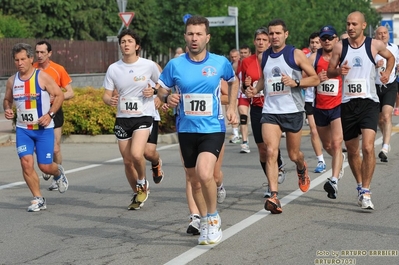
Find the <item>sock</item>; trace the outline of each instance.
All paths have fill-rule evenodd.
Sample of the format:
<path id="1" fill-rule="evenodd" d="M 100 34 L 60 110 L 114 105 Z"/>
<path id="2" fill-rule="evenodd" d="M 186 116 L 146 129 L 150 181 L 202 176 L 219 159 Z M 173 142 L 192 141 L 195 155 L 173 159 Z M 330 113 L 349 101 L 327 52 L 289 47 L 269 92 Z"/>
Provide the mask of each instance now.
<path id="1" fill-rule="evenodd" d="M 338 183 L 338 179 L 337 178 L 333 176 L 330 180 L 336 182 L 334 183 Z"/>
<path id="2" fill-rule="evenodd" d="M 363 188 L 362 186 L 362 193 L 370 193 L 370 192 L 369 188 Z"/>
<path id="3" fill-rule="evenodd" d="M 243 144 L 247 144 L 249 142 L 247 141 L 243 141 Z"/>
<path id="4" fill-rule="evenodd" d="M 272 198 L 274 194 L 275 195 L 278 196 L 278 192 L 276 191 L 271 191 L 271 196 Z"/>
<path id="5" fill-rule="evenodd" d="M 145 179 L 139 180 L 138 178 L 137 183 L 137 184 L 142 185 L 146 184 L 145 183 Z"/>
<path id="6" fill-rule="evenodd" d="M 218 215 L 218 211 L 216 211 L 216 212 L 211 214 L 209 213 L 206 215 L 209 217 L 216 217 Z"/>
<path id="7" fill-rule="evenodd" d="M 386 150 L 389 150 L 389 144 L 383 144 L 382 148 Z"/>
<path id="8" fill-rule="evenodd" d="M 222 190 L 223 188 L 223 182 L 221 185 L 217 187 L 217 190 Z"/>
<path id="9" fill-rule="evenodd" d="M 265 170 L 266 163 L 264 162 L 260 162 L 262 168 L 266 176 L 266 168 Z"/>
<path id="10" fill-rule="evenodd" d="M 233 132 L 234 136 L 238 136 L 237 137 L 239 136 L 238 132 L 238 128 L 233 128 Z"/>
<path id="11" fill-rule="evenodd" d="M 318 161 L 320 162 L 320 161 L 324 163 L 325 163 L 323 154 L 319 156 L 317 156 Z"/>
<path id="12" fill-rule="evenodd" d="M 159 164 L 159 160 L 155 163 L 157 164 L 152 164 L 152 167 L 157 167 Z"/>
<path id="13" fill-rule="evenodd" d="M 304 168 L 301 170 L 298 169 L 298 166 L 297 169 L 297 173 L 300 174 L 304 174 L 306 170 L 306 166 L 304 164 Z"/>

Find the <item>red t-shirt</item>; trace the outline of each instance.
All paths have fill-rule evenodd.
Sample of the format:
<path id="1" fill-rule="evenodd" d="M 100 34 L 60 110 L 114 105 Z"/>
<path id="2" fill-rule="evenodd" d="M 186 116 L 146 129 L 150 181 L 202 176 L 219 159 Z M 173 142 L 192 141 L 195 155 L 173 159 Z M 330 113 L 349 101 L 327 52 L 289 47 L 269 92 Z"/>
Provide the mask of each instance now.
<path id="1" fill-rule="evenodd" d="M 326 84 L 323 85 L 324 82 L 317 87 L 315 87 L 315 107 L 319 109 L 332 109 L 341 104 L 342 100 L 342 76 L 338 76 L 338 77 L 329 79 L 332 80 L 338 80 L 338 87 L 335 87 L 331 81 Z M 316 66 L 316 74 L 320 73 L 322 70 L 327 71 L 329 62 L 324 59 L 321 55 Z M 318 89 L 325 91 L 323 95 Z M 334 88 L 337 91 L 333 91 Z M 327 95 L 328 92 L 331 95 Z"/>
<path id="2" fill-rule="evenodd" d="M 252 86 L 255 87 L 258 81 L 261 76 L 262 70 L 257 58 L 257 54 L 253 54 L 242 61 L 241 70 L 241 79 L 243 84 L 245 84 L 245 80 L 247 76 L 250 76 L 252 81 Z M 251 105 L 254 106 L 263 107 L 264 99 L 263 90 L 262 93 L 257 94 L 252 100 Z"/>

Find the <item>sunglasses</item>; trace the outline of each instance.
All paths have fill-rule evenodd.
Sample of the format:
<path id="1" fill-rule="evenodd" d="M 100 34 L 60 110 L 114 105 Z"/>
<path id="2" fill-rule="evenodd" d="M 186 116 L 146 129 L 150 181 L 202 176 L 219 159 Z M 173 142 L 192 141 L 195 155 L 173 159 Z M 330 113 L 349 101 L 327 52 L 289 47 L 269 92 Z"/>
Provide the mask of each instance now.
<path id="1" fill-rule="evenodd" d="M 324 36 L 320 38 L 320 40 L 325 42 L 327 40 L 331 41 L 337 36 Z"/>

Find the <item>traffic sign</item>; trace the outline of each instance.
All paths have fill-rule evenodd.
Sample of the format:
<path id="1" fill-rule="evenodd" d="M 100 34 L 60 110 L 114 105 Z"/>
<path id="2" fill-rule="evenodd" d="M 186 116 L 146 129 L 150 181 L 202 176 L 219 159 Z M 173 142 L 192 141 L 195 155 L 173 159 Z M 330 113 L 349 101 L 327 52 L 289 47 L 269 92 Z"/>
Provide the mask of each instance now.
<path id="1" fill-rule="evenodd" d="M 389 38 L 389 42 L 392 43 L 393 43 L 393 36 L 394 38 L 393 29 L 393 20 L 382 20 L 381 22 L 381 26 L 385 26 L 388 30 Z"/>
<path id="2" fill-rule="evenodd" d="M 238 8 L 236 7 L 228 6 L 228 15 L 230 16 L 237 17 L 238 15 Z"/>
<path id="3" fill-rule="evenodd" d="M 134 12 L 120 12 L 119 15 L 122 21 L 127 28 L 130 24 L 135 14 Z"/>
<path id="4" fill-rule="evenodd" d="M 236 25 L 236 22 L 235 17 L 229 16 L 227 17 L 205 17 L 208 19 L 209 23 L 209 27 L 230 26 L 232 26 Z"/>

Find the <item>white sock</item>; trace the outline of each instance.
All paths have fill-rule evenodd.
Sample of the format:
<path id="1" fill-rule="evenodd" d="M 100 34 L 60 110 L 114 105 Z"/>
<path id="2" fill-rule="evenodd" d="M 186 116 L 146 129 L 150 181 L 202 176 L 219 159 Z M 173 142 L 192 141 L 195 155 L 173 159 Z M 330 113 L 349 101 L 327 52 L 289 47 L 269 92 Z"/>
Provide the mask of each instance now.
<path id="1" fill-rule="evenodd" d="M 238 132 L 238 128 L 233 128 L 233 132 L 234 136 L 238 136 L 237 137 L 239 136 Z"/>
<path id="2" fill-rule="evenodd" d="M 320 161 L 324 163 L 325 163 L 323 154 L 319 156 L 317 156 L 318 161 Z"/>
<path id="3" fill-rule="evenodd" d="M 338 183 L 338 179 L 337 178 L 333 176 L 333 178 L 332 176 L 330 180 L 336 182 L 334 183 Z"/>
<path id="4" fill-rule="evenodd" d="M 137 183 L 137 184 L 142 185 L 146 184 L 145 183 L 145 179 L 139 180 L 138 178 Z"/>
<path id="5" fill-rule="evenodd" d="M 382 148 L 386 150 L 389 150 L 389 144 L 383 144 Z"/>

